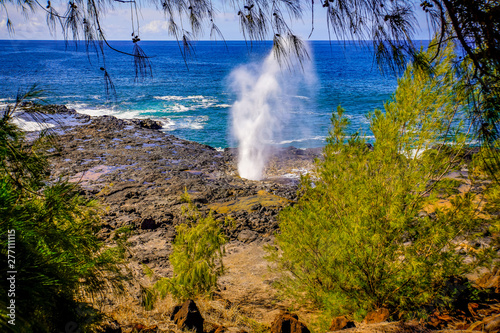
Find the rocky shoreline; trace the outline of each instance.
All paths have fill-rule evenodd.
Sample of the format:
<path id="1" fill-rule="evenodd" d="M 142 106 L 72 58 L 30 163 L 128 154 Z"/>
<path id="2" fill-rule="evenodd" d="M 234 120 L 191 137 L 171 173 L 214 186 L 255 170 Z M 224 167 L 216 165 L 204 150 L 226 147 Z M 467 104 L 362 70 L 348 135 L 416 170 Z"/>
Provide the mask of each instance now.
<path id="1" fill-rule="evenodd" d="M 277 228 L 276 216 L 280 209 L 294 200 L 300 174 L 313 168 L 313 160 L 321 155 L 321 149 L 297 149 L 292 147 L 275 150 L 267 173 L 269 177 L 261 181 L 251 181 L 238 177 L 236 163 L 237 149 L 228 148 L 220 151 L 209 146 L 177 138 L 163 131 L 157 122 L 143 119 L 119 119 L 112 116 L 89 117 L 62 106 L 50 106 L 44 111 L 52 113 L 52 119 L 60 118 L 51 130 L 57 133 L 57 150 L 52 151 L 50 159 L 53 179 L 63 177 L 80 185 L 87 196 L 97 198 L 104 212 L 99 236 L 104 240 L 111 240 L 118 229 L 126 227 L 134 230 L 134 235 L 129 239 L 132 258 L 138 264 L 148 264 L 161 275 L 168 275 L 168 256 L 170 252 L 170 243 L 175 235 L 175 226 L 185 220 L 182 210 L 181 197 L 186 190 L 193 202 L 201 212 L 213 211 L 215 219 L 230 216 L 235 222 L 225 230 L 230 239 L 246 243 L 256 241 L 269 241 Z"/>
<path id="2" fill-rule="evenodd" d="M 108 318 L 116 320 L 124 332 L 133 331 L 134 325 L 156 325 L 161 332 L 170 330 L 173 322 L 164 318 L 171 310 L 172 303 L 160 302 L 158 313 L 146 312 L 141 304 L 142 289 L 151 285 L 159 278 L 172 276 L 172 270 L 168 260 L 175 235 L 175 226 L 185 221 L 183 195 L 186 191 L 201 214 L 210 212 L 220 221 L 230 218 L 231 223 L 225 225 L 225 233 L 229 240 L 224 261 L 226 272 L 220 279 L 215 303 L 206 302 L 204 315 L 213 310 L 213 304 L 227 304 L 247 318 L 268 326 L 279 312 L 286 309 L 286 305 L 281 303 L 271 285 L 277 276 L 269 272 L 263 244 L 272 244 L 274 234 L 278 228 L 277 215 L 280 210 L 294 202 L 301 174 L 313 170 L 315 158 L 321 157 L 321 148 L 313 149 L 282 148 L 274 150 L 268 167 L 265 171 L 267 178 L 261 181 L 246 180 L 238 176 L 236 162 L 238 149 L 228 148 L 221 151 L 206 145 L 177 138 L 162 130 L 159 123 L 145 119 L 120 119 L 110 116 L 91 117 L 62 106 L 52 105 L 41 108 L 26 104 L 26 114 L 19 117 L 27 122 L 31 119 L 27 110 L 37 110 L 43 113 L 37 115 L 56 136 L 56 148 L 49 150 L 52 175 L 52 179 L 64 178 L 79 185 L 83 195 L 97 200 L 102 212 L 99 238 L 112 247 L 119 235 L 126 233 L 126 270 L 132 281 L 125 296 L 103 295 L 99 302 Z M 145 267 L 154 273 L 154 277 L 146 276 Z M 35 138 L 39 132 L 30 132 L 29 137 Z M 239 323 L 239 329 L 249 325 Z M 212 310 L 205 310 L 208 305 Z"/>
<path id="3" fill-rule="evenodd" d="M 49 150 L 52 175 L 52 179 L 64 178 L 79 185 L 83 195 L 98 201 L 102 214 L 99 238 L 111 246 L 121 234 L 126 233 L 126 270 L 132 281 L 124 297 L 103 293 L 97 300 L 110 325 L 102 327 L 104 332 L 180 332 L 172 317 L 173 299 L 160 300 L 152 312 L 144 309 L 143 290 L 160 278 L 172 276 L 169 257 L 176 226 L 186 220 L 182 196 L 187 192 L 201 214 L 211 214 L 222 222 L 229 216 L 231 223 L 225 224 L 224 231 L 229 240 L 223 260 L 226 271 L 219 281 L 219 287 L 212 301 L 196 300 L 201 312 L 212 325 L 215 332 L 242 332 L 267 331 L 277 323 L 298 320 L 296 315 L 282 314 L 292 305 L 278 295 L 272 285 L 279 275 L 270 271 L 263 245 L 272 245 L 274 235 L 278 230 L 277 216 L 280 210 L 295 202 L 301 173 L 314 171 L 314 160 L 321 157 L 321 148 L 303 150 L 291 147 L 275 149 L 265 172 L 267 176 L 263 181 L 246 180 L 238 176 L 236 162 L 238 149 L 217 150 L 209 146 L 177 138 L 162 130 L 160 123 L 147 119 L 120 119 L 110 116 L 89 117 L 62 106 L 53 105 L 43 107 L 39 116 L 56 136 L 56 148 Z M 331 330 L 345 328 L 358 332 L 428 331 L 419 322 L 402 329 L 397 322 L 375 327 L 370 323 L 351 323 L 339 317 L 333 320 Z M 318 314 L 304 309 L 300 311 L 301 320 L 308 322 L 315 321 Z M 432 328 L 439 328 L 446 320 L 440 318 Z M 31 132 L 28 137 L 36 137 L 39 132 Z M 338 327 L 334 326 L 335 320 L 344 323 Z M 495 309 L 488 307 L 488 314 Z M 29 120 L 21 114 L 19 118 Z M 375 322 L 386 321 L 386 317 Z"/>

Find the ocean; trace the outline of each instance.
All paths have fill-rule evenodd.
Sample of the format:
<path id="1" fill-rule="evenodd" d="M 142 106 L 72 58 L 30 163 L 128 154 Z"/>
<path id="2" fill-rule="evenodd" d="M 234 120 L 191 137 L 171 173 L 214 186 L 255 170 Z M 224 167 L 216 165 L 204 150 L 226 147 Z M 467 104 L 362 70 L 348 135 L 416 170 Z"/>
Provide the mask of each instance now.
<path id="1" fill-rule="evenodd" d="M 66 105 L 82 113 L 93 115 L 111 115 L 121 118 L 150 118 L 161 121 L 166 131 L 181 138 L 206 144 L 218 148 L 233 147 L 239 145 L 234 135 L 232 108 L 242 97 L 241 83 L 235 72 L 252 74 L 256 79 L 263 78 L 263 64 L 271 49 L 271 42 L 255 42 L 251 44 L 243 41 L 214 42 L 202 41 L 194 43 L 194 52 L 185 61 L 175 41 L 141 42 L 140 46 L 151 59 L 153 77 L 136 81 L 132 57 L 110 51 L 106 51 L 106 66 L 116 88 L 116 95 L 106 94 L 102 71 L 103 59 L 94 52 L 87 53 L 84 44 L 66 43 L 62 41 L 21 41 L 1 40 L 0 45 L 0 54 L 2 61 L 0 68 L 0 104 L 11 102 L 18 92 L 37 84 L 44 92 L 46 102 Z M 278 129 L 268 140 L 267 144 L 302 148 L 323 146 L 329 130 L 332 111 L 341 105 L 351 122 L 349 132 L 361 131 L 371 141 L 366 114 L 376 108 L 383 108 L 383 104 L 395 90 L 397 83 L 397 75 L 383 75 L 379 71 L 370 46 L 361 46 L 351 42 L 310 41 L 309 46 L 310 62 L 301 69 L 280 68 L 280 85 L 293 86 L 277 91 L 270 109 L 280 107 L 279 115 L 272 124 Z M 133 50 L 130 42 L 112 41 L 111 46 L 129 52 Z M 259 107 L 265 100 L 250 106 L 250 110 Z"/>

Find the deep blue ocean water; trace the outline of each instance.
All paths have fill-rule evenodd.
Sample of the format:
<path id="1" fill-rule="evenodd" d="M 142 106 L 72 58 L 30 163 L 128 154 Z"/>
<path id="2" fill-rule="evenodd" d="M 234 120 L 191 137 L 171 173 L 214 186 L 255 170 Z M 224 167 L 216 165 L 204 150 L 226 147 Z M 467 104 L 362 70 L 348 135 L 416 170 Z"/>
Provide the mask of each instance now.
<path id="1" fill-rule="evenodd" d="M 238 97 L 231 87 L 230 74 L 234 69 L 253 62 L 257 67 L 269 53 L 271 48 L 271 42 L 257 42 L 251 46 L 243 41 L 215 42 L 196 42 L 193 56 L 188 58 L 186 67 L 176 42 L 141 42 L 142 49 L 152 58 L 153 77 L 136 82 L 132 58 L 115 52 L 106 52 L 106 65 L 116 88 L 116 97 L 106 95 L 101 67 L 103 59 L 92 52 L 88 54 L 82 45 L 75 49 L 75 44 L 59 41 L 16 41 L 2 40 L 0 44 L 0 103 L 5 104 L 15 96 L 19 89 L 24 89 L 36 83 L 46 91 L 46 101 L 52 103 L 64 104 L 81 112 L 93 115 L 110 114 L 121 118 L 146 117 L 162 120 L 166 131 L 179 137 L 222 148 L 237 145 L 231 138 L 230 120 L 231 107 Z M 397 80 L 395 75 L 381 75 L 369 47 L 360 47 L 353 43 L 318 41 L 311 41 L 310 45 L 312 60 L 311 72 L 317 79 L 305 89 L 299 87 L 293 96 L 282 96 L 291 102 L 280 136 L 272 143 L 284 146 L 309 147 L 323 146 L 330 126 L 331 112 L 341 104 L 351 121 L 350 131 L 367 130 L 366 114 L 376 108 L 381 108 L 396 88 Z M 110 42 L 114 47 L 131 52 L 133 47 L 130 42 Z M 302 75 L 299 70 L 286 75 Z"/>

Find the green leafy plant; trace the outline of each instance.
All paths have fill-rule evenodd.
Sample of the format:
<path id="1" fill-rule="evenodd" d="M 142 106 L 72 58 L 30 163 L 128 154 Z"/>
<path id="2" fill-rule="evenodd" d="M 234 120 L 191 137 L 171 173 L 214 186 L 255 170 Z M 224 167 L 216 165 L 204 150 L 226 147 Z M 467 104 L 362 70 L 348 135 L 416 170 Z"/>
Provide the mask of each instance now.
<path id="1" fill-rule="evenodd" d="M 188 201 L 188 222 L 180 225 L 176 227 L 177 235 L 173 243 L 173 251 L 169 259 L 174 271 L 174 276 L 171 278 L 164 278 L 158 281 L 154 287 L 163 297 L 166 293 L 170 293 L 177 298 L 183 300 L 201 295 L 210 295 L 216 287 L 218 278 L 222 275 L 224 271 L 222 261 L 226 239 L 218 223 L 209 212 L 208 216 L 202 217 L 190 200 L 187 191 L 183 196 L 183 200 Z"/>
<path id="2" fill-rule="evenodd" d="M 382 307 L 389 308 L 394 316 L 415 315 L 428 306 L 437 306 L 450 277 L 462 275 L 482 263 L 492 253 L 487 249 L 467 253 L 470 260 L 456 250 L 462 240 L 474 238 L 482 222 L 478 217 L 473 194 L 459 195 L 452 199 L 448 208 L 436 208 L 433 215 L 421 214 L 425 207 L 435 202 L 440 189 L 436 186 L 445 175 L 459 165 L 468 141 L 469 125 L 459 120 L 466 113 L 467 101 L 454 75 L 454 54 L 450 44 L 426 71 L 414 65 L 407 68 L 391 101 L 385 104 L 385 112 L 376 109 L 368 118 L 375 140 L 374 149 L 369 149 L 363 137 L 357 134 L 347 136 L 346 129 L 349 122 L 340 106 L 332 117 L 332 128 L 324 152 L 324 159 L 318 161 L 317 172 L 320 179 L 312 183 L 309 178 L 303 179 L 301 197 L 296 205 L 282 211 L 280 215 L 280 231 L 275 240 L 280 250 L 271 251 L 270 256 L 284 273 L 280 285 L 283 290 L 297 299 L 336 314 L 353 313 L 359 318 L 371 310 Z M 428 59 L 434 54 L 432 48 L 427 53 Z"/>
<path id="3" fill-rule="evenodd" d="M 87 329 L 100 317 L 99 312 L 84 302 L 84 294 L 91 295 L 110 286 L 119 287 L 122 277 L 119 272 L 119 267 L 116 263 L 119 259 L 112 249 L 105 249 L 95 236 L 98 229 L 99 213 L 95 202 L 86 199 L 80 195 L 78 186 L 62 180 L 49 180 L 48 163 L 45 153 L 51 142 L 43 135 L 34 142 L 26 142 L 23 132 L 12 122 L 24 99 L 38 97 L 36 90 L 26 94 L 20 95 L 15 105 L 9 106 L 1 113 L 0 124 L 0 251 L 2 258 L 8 258 L 8 253 L 16 258 L 11 267 L 5 264 L 0 268 L 3 276 L 7 276 L 7 271 L 15 271 L 15 291 L 5 278 L 0 284 L 0 327 L 2 331 L 35 332 L 64 331 L 68 323 L 80 329 Z M 12 320 L 6 306 L 15 300 L 15 326 L 8 322 Z"/>

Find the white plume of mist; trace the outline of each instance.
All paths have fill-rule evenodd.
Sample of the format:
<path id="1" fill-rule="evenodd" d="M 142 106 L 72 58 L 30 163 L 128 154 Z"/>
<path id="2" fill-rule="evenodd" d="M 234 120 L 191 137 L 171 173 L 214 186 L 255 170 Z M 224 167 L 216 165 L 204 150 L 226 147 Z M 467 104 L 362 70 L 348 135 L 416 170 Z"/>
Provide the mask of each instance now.
<path id="1" fill-rule="evenodd" d="M 238 145 L 238 172 L 241 177 L 252 180 L 260 180 L 264 178 L 264 171 L 269 157 L 270 143 L 278 141 L 281 130 L 289 116 L 289 111 L 292 103 L 297 104 L 296 100 L 292 101 L 290 97 L 296 95 L 301 82 L 305 82 L 308 87 L 312 81 L 316 81 L 311 60 L 307 60 L 294 58 L 293 53 L 289 52 L 287 61 L 289 66 L 281 67 L 272 50 L 262 63 L 242 66 L 232 72 L 230 78 L 232 86 L 238 97 L 231 110 L 232 120 L 232 134 Z"/>

